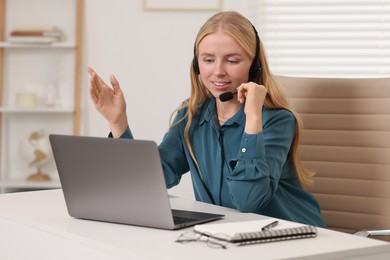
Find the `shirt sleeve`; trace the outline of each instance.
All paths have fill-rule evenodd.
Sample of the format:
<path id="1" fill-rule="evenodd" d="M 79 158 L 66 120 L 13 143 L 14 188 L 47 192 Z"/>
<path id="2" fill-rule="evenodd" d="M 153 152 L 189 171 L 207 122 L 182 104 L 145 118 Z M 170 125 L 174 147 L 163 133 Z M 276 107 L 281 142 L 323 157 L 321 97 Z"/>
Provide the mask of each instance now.
<path id="1" fill-rule="evenodd" d="M 179 183 L 182 175 L 183 174 L 189 171 L 189 168 L 186 156 L 184 151 L 181 131 L 182 127 L 181 123 L 185 121 L 178 123 L 178 120 L 184 116 L 183 112 L 182 110 L 175 118 L 172 125 L 165 135 L 159 147 L 159 152 L 162 164 L 165 179 L 167 188 L 171 188 Z M 134 138 L 129 126 L 119 138 L 134 139 Z M 109 138 L 113 137 L 111 131 L 108 136 Z"/>
<path id="2" fill-rule="evenodd" d="M 124 133 L 122 133 L 122 135 L 118 138 L 130 139 L 134 139 L 133 136 L 133 135 L 129 127 L 128 126 Z M 110 132 L 108 136 L 109 138 L 113 138 L 112 132 Z"/>
<path id="3" fill-rule="evenodd" d="M 285 164 L 289 164 L 289 153 L 296 127 L 296 120 L 292 113 L 285 110 L 281 110 L 263 123 L 263 131 L 256 134 L 250 134 L 244 133 L 241 140 L 240 149 L 238 156 L 238 161 L 234 163 L 230 162 L 234 167 L 232 173 L 227 178 L 227 182 L 229 186 L 232 200 L 238 210 L 246 212 L 252 212 L 266 205 L 273 197 L 277 189 L 279 180 L 284 169 Z"/>
<path id="4" fill-rule="evenodd" d="M 189 171 L 189 167 L 185 150 L 185 144 L 183 138 L 183 130 L 185 121 L 178 122 L 184 115 L 184 111 L 180 111 L 175 118 L 172 125 L 166 133 L 162 141 L 159 146 L 159 150 L 163 168 L 167 188 L 171 188 L 179 183 L 183 174 Z"/>

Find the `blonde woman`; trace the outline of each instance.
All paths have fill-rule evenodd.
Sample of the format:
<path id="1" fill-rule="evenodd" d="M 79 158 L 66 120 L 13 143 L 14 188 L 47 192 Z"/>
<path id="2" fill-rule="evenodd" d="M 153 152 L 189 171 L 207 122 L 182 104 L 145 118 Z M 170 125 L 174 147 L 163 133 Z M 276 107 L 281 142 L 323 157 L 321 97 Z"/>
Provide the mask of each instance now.
<path id="1" fill-rule="evenodd" d="M 321 217 L 318 204 L 314 197 L 302 188 L 310 183 L 311 173 L 302 166 L 298 154 L 300 123 L 298 116 L 291 110 L 276 80 L 269 69 L 263 46 L 255 28 L 248 19 L 236 12 L 221 12 L 214 15 L 201 27 L 194 44 L 194 57 L 190 68 L 191 78 L 191 93 L 189 99 L 182 103 L 174 114 L 174 120 L 159 147 L 167 188 L 178 185 L 182 175 L 190 171 L 196 200 L 236 209 L 243 212 L 250 212 L 323 227 L 325 225 Z M 116 138 L 133 138 L 127 119 L 125 99 L 118 82 L 113 75 L 110 79 L 111 87 L 106 84 L 95 72 L 92 68 L 87 68 L 90 75 L 90 96 L 97 110 L 108 120 L 111 132 L 110 136 Z"/>

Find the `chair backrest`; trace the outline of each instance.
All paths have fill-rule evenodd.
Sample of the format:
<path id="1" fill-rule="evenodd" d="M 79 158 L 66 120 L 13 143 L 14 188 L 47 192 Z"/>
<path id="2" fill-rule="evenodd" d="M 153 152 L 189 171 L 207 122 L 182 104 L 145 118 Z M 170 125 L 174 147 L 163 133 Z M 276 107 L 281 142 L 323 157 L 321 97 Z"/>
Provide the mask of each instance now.
<path id="1" fill-rule="evenodd" d="M 279 81 L 284 88 L 292 106 L 301 116 L 304 126 L 302 136 L 300 152 L 304 165 L 316 172 L 314 185 L 306 189 L 314 194 L 320 203 L 322 214 L 329 228 L 350 233 L 360 230 L 385 229 L 390 229 L 390 78 L 350 79 L 305 78 L 278 76 Z"/>

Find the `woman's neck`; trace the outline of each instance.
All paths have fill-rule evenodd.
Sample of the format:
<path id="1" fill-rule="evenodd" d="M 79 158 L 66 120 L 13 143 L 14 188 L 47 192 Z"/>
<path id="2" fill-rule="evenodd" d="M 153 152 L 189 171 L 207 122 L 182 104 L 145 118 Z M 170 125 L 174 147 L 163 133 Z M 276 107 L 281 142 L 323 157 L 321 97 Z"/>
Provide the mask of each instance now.
<path id="1" fill-rule="evenodd" d="M 236 100 L 231 100 L 226 102 L 222 102 L 218 100 L 216 100 L 216 111 L 218 120 L 220 125 L 224 124 L 225 122 L 235 115 L 240 108 L 241 108 L 242 104 L 241 104 Z"/>

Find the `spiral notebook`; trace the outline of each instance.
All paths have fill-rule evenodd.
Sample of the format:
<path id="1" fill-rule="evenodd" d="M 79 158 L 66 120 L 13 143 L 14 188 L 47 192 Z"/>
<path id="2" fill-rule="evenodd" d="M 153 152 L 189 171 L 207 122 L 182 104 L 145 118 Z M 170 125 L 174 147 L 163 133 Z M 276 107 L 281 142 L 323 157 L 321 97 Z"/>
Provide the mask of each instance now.
<path id="1" fill-rule="evenodd" d="M 275 226 L 267 230 L 261 230 L 266 226 L 275 221 L 277 219 L 265 219 L 263 220 L 259 220 L 240 222 L 220 223 L 214 224 L 201 224 L 194 227 L 195 232 L 214 239 L 226 241 L 233 244 L 241 245 L 272 242 L 296 239 L 313 238 L 317 236 L 317 228 L 314 226 L 291 222 L 290 221 L 278 220 L 278 225 Z"/>

